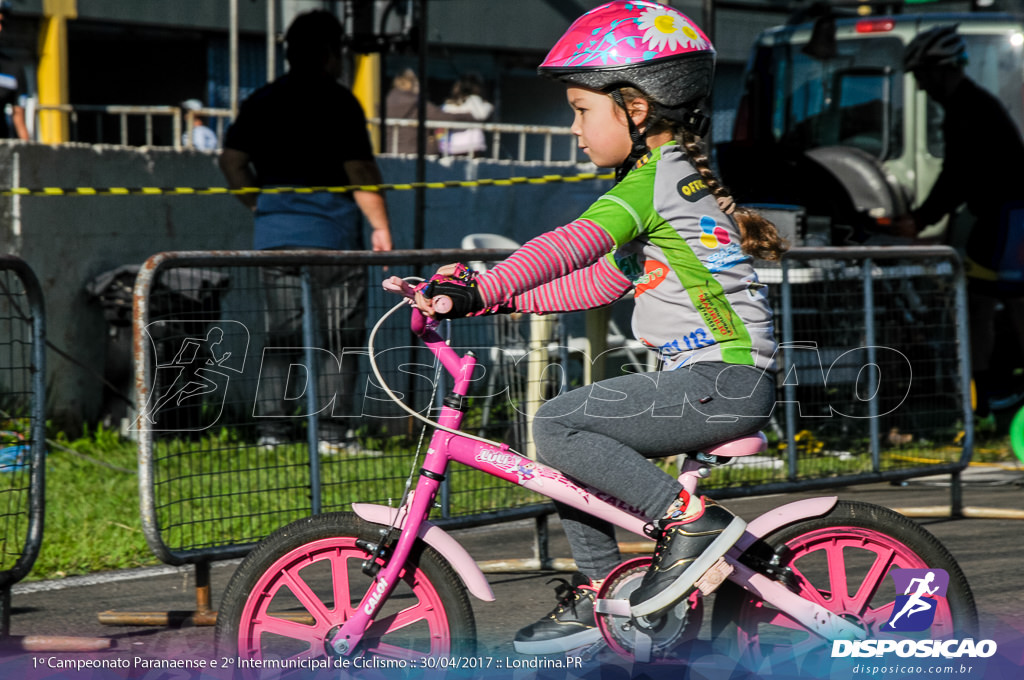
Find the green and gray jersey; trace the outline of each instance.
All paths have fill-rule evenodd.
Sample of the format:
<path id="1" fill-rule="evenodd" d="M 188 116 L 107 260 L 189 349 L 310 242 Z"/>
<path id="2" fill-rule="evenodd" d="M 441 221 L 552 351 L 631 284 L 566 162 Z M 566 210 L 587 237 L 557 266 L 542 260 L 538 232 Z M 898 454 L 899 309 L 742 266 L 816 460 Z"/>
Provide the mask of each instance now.
<path id="1" fill-rule="evenodd" d="M 739 228 L 732 218 L 724 213 L 679 144 L 666 144 L 654 150 L 617 185 L 599 199 L 580 217 L 601 226 L 613 239 L 617 248 L 606 257 L 632 283 L 635 299 L 633 330 L 638 339 L 661 353 L 667 370 L 689 362 L 709 360 L 774 369 L 775 342 L 771 310 L 764 286 L 760 284 L 750 257 L 741 251 Z"/>
<path id="2" fill-rule="evenodd" d="M 637 338 L 660 353 L 668 370 L 695 361 L 719 361 L 774 370 L 775 344 L 771 310 L 748 255 L 741 251 L 739 227 L 724 213 L 679 144 L 669 143 L 652 151 L 620 182 L 573 222 L 533 238 L 512 255 L 476 279 L 485 306 L 497 305 L 537 314 L 594 308 L 610 304 L 632 289 L 636 303 L 632 327 Z"/>

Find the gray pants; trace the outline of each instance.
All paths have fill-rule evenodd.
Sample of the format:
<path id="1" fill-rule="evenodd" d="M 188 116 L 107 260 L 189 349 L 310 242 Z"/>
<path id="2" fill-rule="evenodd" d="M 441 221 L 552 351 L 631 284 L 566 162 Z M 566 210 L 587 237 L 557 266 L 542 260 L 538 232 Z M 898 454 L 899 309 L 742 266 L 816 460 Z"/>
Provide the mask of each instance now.
<path id="1" fill-rule="evenodd" d="M 562 394 L 543 405 L 536 414 L 533 430 L 539 460 L 583 484 L 609 494 L 640 510 L 649 521 L 662 517 L 681 489 L 679 482 L 649 460 L 695 450 L 757 431 L 767 424 L 776 398 L 774 373 L 716 362 L 700 362 L 673 371 L 619 376 Z M 573 508 L 558 503 L 559 513 L 579 570 L 592 579 L 601 579 L 621 561 L 612 525 Z"/>
<path id="2" fill-rule="evenodd" d="M 292 364 L 303 359 L 302 348 L 308 343 L 302 332 L 304 314 L 314 313 L 314 347 L 333 353 L 340 360 L 341 366 L 317 365 L 317 392 L 324 400 L 336 395 L 332 410 L 319 415 L 320 438 L 332 441 L 342 440 L 357 421 L 361 403 L 354 402 L 359 366 L 358 352 L 365 348 L 366 286 L 366 268 L 361 266 L 310 266 L 311 288 L 314 310 L 306 310 L 303 304 L 301 277 L 298 268 L 267 267 L 262 274 L 266 295 L 266 344 L 281 348 L 292 348 L 294 351 L 276 351 L 265 356 L 260 378 L 266 385 L 256 404 L 259 434 L 286 438 L 294 435 L 296 420 L 292 415 L 295 408 L 306 408 L 290 391 L 289 378 Z"/>

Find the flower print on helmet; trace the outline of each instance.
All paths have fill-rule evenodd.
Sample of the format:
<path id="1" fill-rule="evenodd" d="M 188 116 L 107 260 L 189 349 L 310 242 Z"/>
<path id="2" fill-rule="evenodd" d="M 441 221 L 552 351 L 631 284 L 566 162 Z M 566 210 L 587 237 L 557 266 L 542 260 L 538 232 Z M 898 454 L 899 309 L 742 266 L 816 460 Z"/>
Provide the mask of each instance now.
<path id="1" fill-rule="evenodd" d="M 667 48 L 667 53 L 676 53 L 681 48 L 691 48 L 704 49 L 708 47 L 709 43 L 705 35 L 683 15 L 671 8 L 663 6 L 645 8 L 638 22 L 639 28 L 643 33 L 643 41 L 650 48 L 661 53 Z"/>
<path id="2" fill-rule="evenodd" d="M 568 83 L 603 91 L 625 86 L 636 87 L 658 102 L 669 107 L 698 102 L 710 93 L 713 76 L 715 52 L 710 40 L 694 22 L 673 8 L 645 0 L 616 0 L 593 9 L 576 20 L 556 43 L 538 69 L 540 73 Z"/>

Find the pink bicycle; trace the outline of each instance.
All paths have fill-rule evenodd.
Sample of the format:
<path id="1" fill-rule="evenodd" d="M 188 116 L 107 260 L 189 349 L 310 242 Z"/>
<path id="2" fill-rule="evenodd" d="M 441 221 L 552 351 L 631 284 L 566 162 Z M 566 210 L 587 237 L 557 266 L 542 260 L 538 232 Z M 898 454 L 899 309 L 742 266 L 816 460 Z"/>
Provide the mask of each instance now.
<path id="1" fill-rule="evenodd" d="M 458 431 L 476 360 L 471 353 L 461 356 L 438 335 L 435 324 L 413 309 L 411 326 L 455 382 L 440 412 L 423 464 L 398 508 L 354 503 L 352 513 L 331 513 L 298 520 L 267 537 L 242 562 L 225 591 L 214 635 L 219 651 L 238 662 L 276 660 L 277 668 L 436 668 L 453 660 L 477 662 L 474 613 L 468 594 L 489 602 L 495 598 L 486 578 L 470 555 L 455 539 L 427 519 L 451 460 L 464 464 L 608 520 L 626 530 L 642 536 L 645 520 L 549 467 L 537 463 L 500 444 Z M 685 663 L 688 644 L 697 644 L 708 593 L 715 592 L 711 630 L 717 644 L 726 644 L 730 656 L 756 671 L 769 659 L 828 655 L 833 640 L 915 636 L 881 630 L 893 614 L 897 592 L 885 581 L 892 568 L 944 569 L 950 576 L 946 596 L 937 601 L 934 623 L 918 637 L 977 636 L 977 615 L 970 587 L 953 557 L 929 532 L 905 517 L 883 507 L 825 497 L 787 503 L 749 522 L 745 536 L 700 580 L 698 591 L 653 622 L 630 615 L 629 593 L 638 586 L 651 558 L 642 556 L 622 564 L 606 578 L 595 606 L 604 646 L 638 662 Z M 692 494 L 714 466 L 766 450 L 763 434 L 725 442 L 705 452 L 686 452 L 679 480 Z M 410 297 L 413 287 L 394 276 L 384 287 Z M 385 314 L 371 332 L 370 346 L 383 321 L 405 305 L 404 301 Z M 378 379 L 393 399 L 402 404 L 386 385 L 374 364 Z"/>

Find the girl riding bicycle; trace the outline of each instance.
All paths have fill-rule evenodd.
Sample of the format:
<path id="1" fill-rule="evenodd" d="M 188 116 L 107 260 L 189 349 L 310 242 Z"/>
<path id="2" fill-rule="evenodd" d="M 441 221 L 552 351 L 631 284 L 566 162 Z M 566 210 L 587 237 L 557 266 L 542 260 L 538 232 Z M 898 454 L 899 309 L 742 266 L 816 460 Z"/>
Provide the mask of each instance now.
<path id="1" fill-rule="evenodd" d="M 633 616 L 653 619 L 690 594 L 696 580 L 742 536 L 746 522 L 707 498 L 692 496 L 651 460 L 756 432 L 767 423 L 775 400 L 775 342 L 771 309 L 753 267 L 753 258 L 778 259 L 785 246 L 772 225 L 760 216 L 738 207 L 712 172 L 700 141 L 710 125 L 705 109 L 711 90 L 715 53 L 710 41 L 692 21 L 672 8 L 642 0 L 616 1 L 603 5 L 578 18 L 552 49 L 538 71 L 565 84 L 579 144 L 598 167 L 616 168 L 617 184 L 573 222 L 532 239 L 507 259 L 477 277 L 445 267 L 417 296 L 417 306 L 430 317 L 451 318 L 511 311 L 546 313 L 595 308 L 613 303 L 631 289 L 636 299 L 632 326 L 637 337 L 660 354 L 662 369 L 655 374 L 626 374 L 557 396 L 538 410 L 533 426 L 538 458 L 583 484 L 642 510 L 657 541 L 653 563 L 629 601 Z M 517 633 L 514 647 L 522 653 L 554 653 L 600 640 L 594 617 L 594 597 L 602 579 L 621 561 L 612 525 L 561 504 L 558 508 L 580 574 L 559 590 L 560 600 L 553 612 Z"/>

